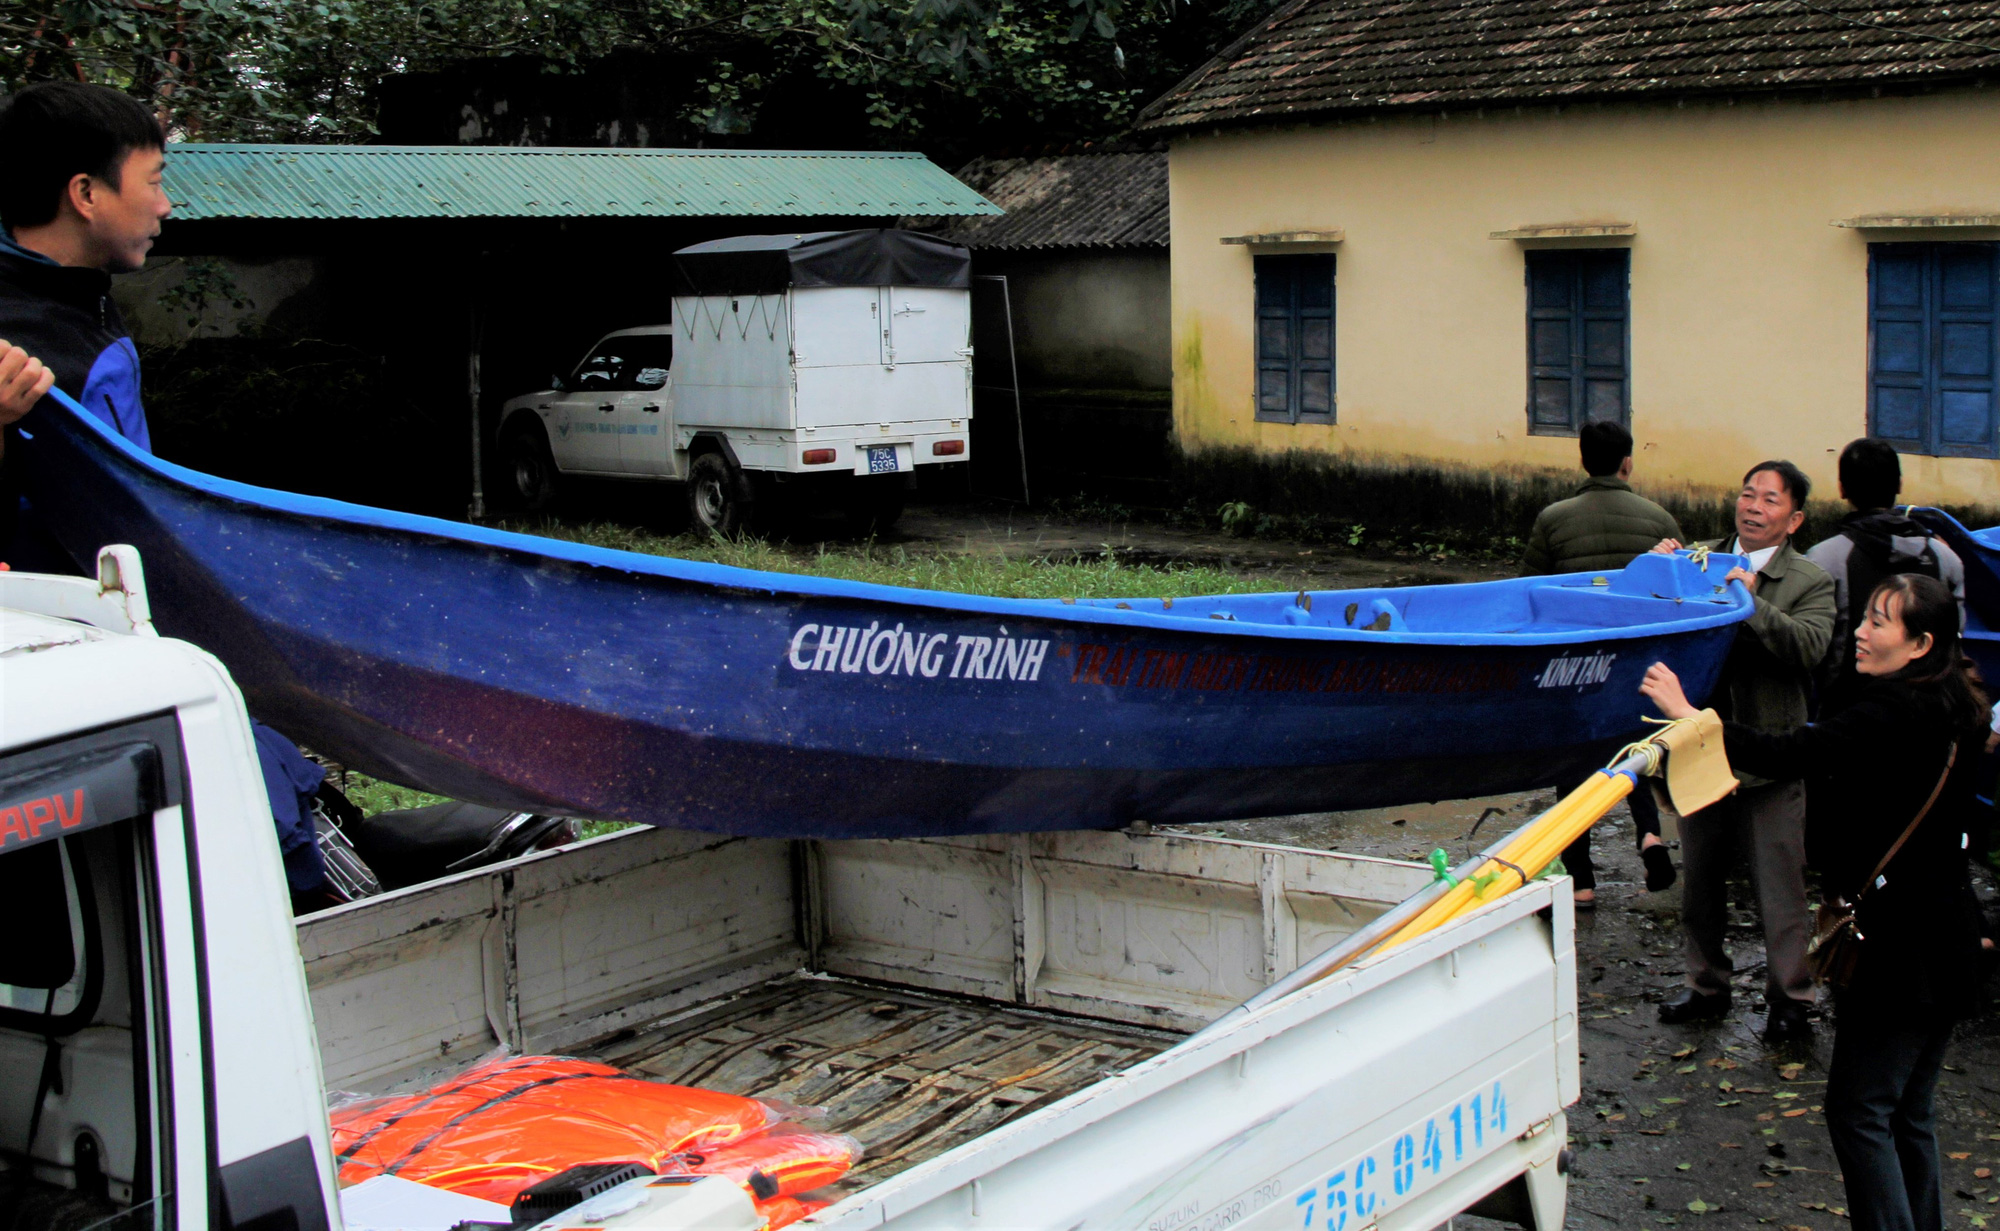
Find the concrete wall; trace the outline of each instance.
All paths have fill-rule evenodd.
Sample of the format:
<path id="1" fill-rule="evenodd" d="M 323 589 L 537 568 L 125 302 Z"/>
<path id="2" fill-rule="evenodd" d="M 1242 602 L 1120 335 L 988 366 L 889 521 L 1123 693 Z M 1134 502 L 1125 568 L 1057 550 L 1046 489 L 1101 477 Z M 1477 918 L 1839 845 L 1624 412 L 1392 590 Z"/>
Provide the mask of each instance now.
<path id="1" fill-rule="evenodd" d="M 293 336 L 314 332 L 324 326 L 324 306 L 316 282 L 322 273 L 316 260 L 299 256 L 252 260 L 202 256 L 166 256 L 149 261 L 143 270 L 114 279 L 113 295 L 134 338 L 145 345 L 168 345 L 196 338 L 235 337 L 264 330 Z"/>
<path id="2" fill-rule="evenodd" d="M 1166 250 L 1074 250 L 1023 252 L 976 251 L 975 273 L 1008 276 L 1020 377 L 1023 387 L 1105 390 L 1164 391 L 1171 387 L 1169 258 Z"/>
<path id="3" fill-rule="evenodd" d="M 1885 213 L 2000 213 L 2000 95 L 1972 92 L 1918 98 L 1567 109 L 1417 117 L 1180 139 L 1171 154 L 1175 427 L 1185 447 L 1246 443 L 1264 450 L 1359 451 L 1488 467 L 1577 465 L 1573 439 L 1527 435 L 1523 243 L 1489 238 L 1490 231 L 1580 219 L 1636 223 L 1635 238 L 1581 244 L 1631 247 L 1632 422 L 1642 485 L 1734 486 L 1748 463 L 1788 455 L 1831 489 L 1837 449 L 1866 430 L 1866 244 L 1872 239 L 2000 240 L 2000 228 L 1890 233 L 1833 228 L 1830 220 Z M 1251 251 L 1217 242 L 1226 235 L 1344 229 L 1337 252 L 1336 425 L 1258 424 L 1252 414 L 1253 316 Z M 1922 501 L 2000 505 L 2000 461 L 1904 457 L 1905 496 Z"/>

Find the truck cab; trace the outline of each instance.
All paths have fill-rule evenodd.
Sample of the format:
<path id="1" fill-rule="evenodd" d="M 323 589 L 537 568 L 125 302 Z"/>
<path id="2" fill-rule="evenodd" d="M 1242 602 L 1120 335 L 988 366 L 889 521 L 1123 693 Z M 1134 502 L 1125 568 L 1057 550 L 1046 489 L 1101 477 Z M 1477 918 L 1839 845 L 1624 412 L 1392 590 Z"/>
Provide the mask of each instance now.
<path id="1" fill-rule="evenodd" d="M 200 649 L 153 635 L 133 549 L 109 549 L 96 580 L 0 573 L 0 858 L 0 906 L 15 941 L 0 958 L 0 1216 L 21 1229 L 189 1227 L 321 1230 L 338 1225 L 317 1048 L 274 832 L 241 696 L 223 667 Z"/>
<path id="2" fill-rule="evenodd" d="M 864 530 L 893 524 L 919 467 L 958 466 L 969 461 L 972 388 L 970 257 L 965 248 L 914 231 L 871 230 L 734 237 L 691 246 L 675 254 L 687 291 L 672 297 L 670 323 L 622 329 L 602 337 L 565 379 L 505 403 L 499 435 L 506 485 L 517 504 L 534 511 L 544 507 L 565 475 L 682 484 L 695 527 L 731 535 L 745 528 L 758 505 L 784 504 L 799 512 L 839 510 Z"/>
<path id="3" fill-rule="evenodd" d="M 683 479 L 684 452 L 679 458 L 672 447 L 671 408 L 674 337 L 670 323 L 617 330 L 596 342 L 567 375 L 552 378 L 549 388 L 509 400 L 504 406 L 501 433 L 502 456 L 511 492 L 523 507 L 538 512 L 552 498 L 559 474 L 609 478 Z"/>

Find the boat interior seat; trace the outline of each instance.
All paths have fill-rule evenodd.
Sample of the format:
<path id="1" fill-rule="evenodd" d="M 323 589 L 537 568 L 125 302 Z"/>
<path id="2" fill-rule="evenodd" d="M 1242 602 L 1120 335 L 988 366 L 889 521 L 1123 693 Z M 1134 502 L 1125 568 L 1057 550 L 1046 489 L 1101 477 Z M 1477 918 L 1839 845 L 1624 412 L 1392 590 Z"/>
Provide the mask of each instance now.
<path id="1" fill-rule="evenodd" d="M 1684 600 L 1722 600 L 1726 592 L 1724 578 L 1733 564 L 1743 562 L 1741 557 L 1722 555 L 1710 558 L 1705 569 L 1684 552 L 1642 554 L 1623 569 L 1605 575 L 1604 589 L 1613 595 Z"/>
<path id="2" fill-rule="evenodd" d="M 1534 627 L 1542 631 L 1554 631 L 1561 628 L 1604 628 L 1670 621 L 1690 612 L 1676 612 L 1682 605 L 1680 600 L 1614 593 L 1602 587 L 1582 588 L 1551 585 L 1535 589 L 1530 596 Z"/>

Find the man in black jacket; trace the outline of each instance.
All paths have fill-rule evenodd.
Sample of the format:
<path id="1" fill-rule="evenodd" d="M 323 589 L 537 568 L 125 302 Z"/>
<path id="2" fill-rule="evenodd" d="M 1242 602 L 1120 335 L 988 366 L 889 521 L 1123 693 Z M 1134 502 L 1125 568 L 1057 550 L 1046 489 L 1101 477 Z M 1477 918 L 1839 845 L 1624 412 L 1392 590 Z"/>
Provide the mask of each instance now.
<path id="1" fill-rule="evenodd" d="M 140 397 L 138 354 L 110 297 L 110 275 L 139 269 L 171 207 L 161 184 L 165 144 L 157 121 L 136 99 L 108 87 L 49 82 L 22 90 L 0 112 L 0 151 L 9 171 L 0 181 L 0 334 L 50 369 L 56 385 L 132 442 L 150 450 L 150 435 Z M 22 497 L 19 473 L 0 475 L 0 505 L 11 525 L 4 541 L 5 559 L 15 567 L 72 573 L 76 566 L 54 541 Z"/>
<path id="2" fill-rule="evenodd" d="M 151 438 L 140 396 L 139 355 L 110 296 L 111 275 L 139 270 L 171 207 L 162 185 L 164 141 L 157 121 L 135 98 L 107 87 L 51 82 L 21 90 L 0 111 L 0 160 L 8 170 L 0 179 L 0 336 L 11 340 L 0 352 L 0 426 L 20 420 L 53 383 L 135 445 L 151 450 Z M 301 804 L 324 774 L 290 743 L 259 724 L 257 748 L 293 894 L 315 893 L 327 883 L 310 816 Z M 19 467 L 36 464 L 31 452 L 12 447 L 0 474 L 0 514 L 13 523 L 0 541 L 10 567 L 73 574 L 79 565 L 49 534 L 20 490 Z"/>

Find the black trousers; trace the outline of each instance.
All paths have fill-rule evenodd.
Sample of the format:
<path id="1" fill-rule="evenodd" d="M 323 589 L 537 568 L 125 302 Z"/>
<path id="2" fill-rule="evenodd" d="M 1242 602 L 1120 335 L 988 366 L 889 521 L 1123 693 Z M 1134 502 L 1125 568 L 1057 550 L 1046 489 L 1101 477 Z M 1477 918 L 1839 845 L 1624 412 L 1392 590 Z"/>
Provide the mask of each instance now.
<path id="1" fill-rule="evenodd" d="M 1595 867 L 1591 851 L 1591 831 L 1587 830 L 1562 852 L 1561 860 L 1573 879 L 1575 890 L 1594 890 L 1596 883 Z M 1658 808 L 1649 785 L 1642 781 L 1626 798 L 1635 826 L 1635 841 L 1642 842 L 1646 834 L 1661 835 L 1661 826 Z M 1559 798 L 1566 797 L 1583 783 L 1579 781 L 1558 785 Z"/>
<path id="2" fill-rule="evenodd" d="M 1898 1018 L 1881 1012 L 1855 1013 L 1837 1010 L 1835 1040 L 1826 1098 L 1827 1126 L 1842 1170 L 1853 1231 L 1939 1231 L 1943 1227 L 1941 1177 L 1932 1106 L 1952 1023 L 1931 1017 Z"/>

